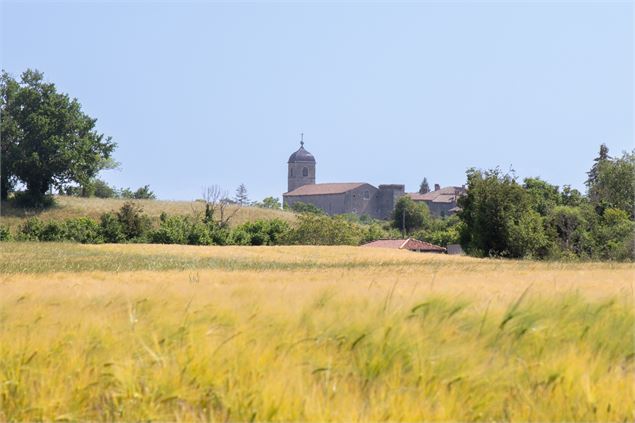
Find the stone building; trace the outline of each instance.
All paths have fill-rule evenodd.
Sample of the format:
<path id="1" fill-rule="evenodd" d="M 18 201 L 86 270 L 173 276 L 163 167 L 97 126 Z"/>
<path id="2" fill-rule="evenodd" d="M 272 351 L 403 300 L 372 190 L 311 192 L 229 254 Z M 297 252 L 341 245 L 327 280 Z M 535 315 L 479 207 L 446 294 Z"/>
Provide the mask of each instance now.
<path id="1" fill-rule="evenodd" d="M 405 195 L 409 196 L 415 201 L 424 201 L 430 209 L 431 214 L 435 216 L 447 216 L 456 212 L 456 199 L 465 192 L 465 188 L 455 187 L 442 188 L 435 184 L 435 191 L 427 194 L 405 193 L 405 186 L 401 184 L 383 184 L 376 187 L 368 183 L 361 182 L 347 183 L 316 183 L 316 161 L 313 155 L 304 148 L 304 142 L 301 140 L 301 147 L 290 156 L 288 162 L 288 192 L 283 194 L 283 202 L 287 207 L 299 202 L 313 205 L 330 215 L 351 213 L 379 219 L 389 219 L 399 198 Z"/>
<path id="2" fill-rule="evenodd" d="M 459 209 L 457 205 L 458 198 L 466 193 L 465 187 L 461 187 L 451 186 L 442 188 L 437 184 L 435 184 L 434 190 L 424 194 L 416 193 L 410 193 L 407 195 L 416 202 L 422 202 L 426 204 L 430 211 L 431 215 L 441 217 L 449 216 L 456 213 Z"/>
<path id="3" fill-rule="evenodd" d="M 301 147 L 288 158 L 288 192 L 283 194 L 283 202 L 287 207 L 299 202 L 314 205 L 330 215 L 351 213 L 359 215 L 366 215 L 373 218 L 389 219 L 398 199 L 405 194 L 405 186 L 400 184 L 380 185 L 376 187 L 370 184 L 362 182 L 348 183 L 315 183 L 316 169 L 315 157 L 304 148 L 304 142 L 301 142 Z"/>

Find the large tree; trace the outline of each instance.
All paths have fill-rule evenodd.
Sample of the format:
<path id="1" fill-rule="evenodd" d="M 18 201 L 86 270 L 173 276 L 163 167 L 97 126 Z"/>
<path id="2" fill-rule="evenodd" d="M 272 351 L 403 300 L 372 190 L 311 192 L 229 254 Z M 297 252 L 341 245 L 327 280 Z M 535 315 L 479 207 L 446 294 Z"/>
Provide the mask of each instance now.
<path id="1" fill-rule="evenodd" d="M 2 116 L 2 197 L 6 198 L 9 190 L 15 180 L 24 183 L 27 191 L 27 198 L 34 204 L 40 204 L 48 190 L 52 187 L 60 189 L 70 183 L 85 184 L 102 169 L 108 166 L 110 157 L 116 145 L 110 137 L 106 137 L 95 130 L 96 120 L 83 112 L 77 99 L 72 99 L 66 94 L 58 93 L 54 84 L 45 82 L 43 74 L 36 70 L 26 70 L 18 82 L 3 70 L 0 87 L 1 95 L 0 112 Z"/>
<path id="2" fill-rule="evenodd" d="M 393 226 L 406 234 L 410 233 L 428 226 L 430 223 L 430 215 L 428 207 L 425 203 L 418 203 L 414 201 L 408 196 L 402 196 L 397 202 L 393 214 Z"/>
<path id="3" fill-rule="evenodd" d="M 628 153 L 624 153 L 621 157 L 613 159 L 608 159 L 597 162 L 589 173 L 593 172 L 594 178 L 592 182 L 588 187 L 588 196 L 590 200 L 595 206 L 597 210 L 601 215 L 604 209 L 613 208 L 623 210 L 632 218 L 635 214 L 635 151 Z"/>
<path id="4" fill-rule="evenodd" d="M 457 213 L 462 222 L 461 229 L 461 243 L 464 249 L 473 255 L 484 256 L 503 256 L 510 257 L 539 256 L 544 254 L 548 241 L 543 229 L 543 222 L 540 215 L 534 208 L 531 194 L 518 184 L 513 176 L 501 173 L 499 169 L 485 171 L 470 169 L 467 173 L 468 187 L 467 194 L 459 199 L 458 203 L 462 210 Z"/>

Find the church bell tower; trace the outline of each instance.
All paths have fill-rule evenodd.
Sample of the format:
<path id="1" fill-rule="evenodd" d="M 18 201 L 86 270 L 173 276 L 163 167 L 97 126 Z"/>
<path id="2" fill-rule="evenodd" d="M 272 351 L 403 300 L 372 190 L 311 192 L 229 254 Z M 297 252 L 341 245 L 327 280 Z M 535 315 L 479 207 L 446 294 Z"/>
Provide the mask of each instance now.
<path id="1" fill-rule="evenodd" d="M 299 187 L 311 184 L 315 184 L 316 166 L 316 162 L 314 156 L 306 150 L 304 148 L 303 134 L 301 134 L 300 148 L 289 157 L 288 164 L 288 193 Z"/>

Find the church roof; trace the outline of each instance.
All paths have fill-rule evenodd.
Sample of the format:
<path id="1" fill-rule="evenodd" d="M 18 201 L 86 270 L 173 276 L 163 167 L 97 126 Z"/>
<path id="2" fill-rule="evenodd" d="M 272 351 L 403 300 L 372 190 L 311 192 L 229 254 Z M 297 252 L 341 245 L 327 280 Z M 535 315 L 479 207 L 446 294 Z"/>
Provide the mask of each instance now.
<path id="1" fill-rule="evenodd" d="M 312 163 L 316 162 L 314 157 L 311 153 L 304 149 L 304 142 L 301 142 L 301 147 L 289 157 L 288 163 L 305 162 Z"/>
<path id="2" fill-rule="evenodd" d="M 344 193 L 367 184 L 365 183 L 321 183 L 319 184 L 310 184 L 301 186 L 292 191 L 284 194 L 286 196 L 303 196 L 318 195 L 339 194 Z"/>

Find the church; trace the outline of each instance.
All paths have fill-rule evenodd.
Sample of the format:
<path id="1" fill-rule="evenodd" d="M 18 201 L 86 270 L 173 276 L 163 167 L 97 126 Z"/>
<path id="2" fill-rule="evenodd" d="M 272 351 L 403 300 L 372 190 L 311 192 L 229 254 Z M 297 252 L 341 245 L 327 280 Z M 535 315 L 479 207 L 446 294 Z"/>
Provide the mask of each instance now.
<path id="1" fill-rule="evenodd" d="M 366 182 L 336 183 L 316 183 L 316 161 L 314 156 L 304 148 L 304 142 L 300 141 L 301 147 L 288 158 L 288 192 L 283 194 L 283 204 L 289 207 L 296 203 L 300 202 L 313 205 L 330 215 L 353 213 L 360 216 L 365 215 L 378 219 L 389 219 L 399 198 L 405 195 L 409 196 L 415 201 L 421 201 L 427 204 L 433 215 L 442 216 L 449 215 L 456 212 L 456 199 L 465 192 L 464 188 L 458 187 L 449 187 L 441 189 L 437 184 L 434 191 L 425 195 L 410 193 L 405 193 L 405 184 L 383 184 L 376 187 Z"/>

